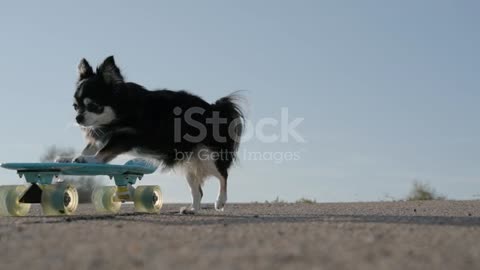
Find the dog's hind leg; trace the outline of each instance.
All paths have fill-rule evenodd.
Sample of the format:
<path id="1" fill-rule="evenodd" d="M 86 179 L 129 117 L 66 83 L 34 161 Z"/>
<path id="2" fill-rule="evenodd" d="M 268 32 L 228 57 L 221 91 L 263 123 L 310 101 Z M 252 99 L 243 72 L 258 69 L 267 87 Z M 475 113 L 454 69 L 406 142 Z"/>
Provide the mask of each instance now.
<path id="1" fill-rule="evenodd" d="M 203 192 L 201 186 L 202 180 L 198 178 L 195 174 L 188 173 L 186 177 L 191 191 L 192 201 L 192 205 L 188 208 L 182 207 L 180 211 L 181 213 L 186 214 L 194 214 L 195 212 L 200 210 L 201 204 L 201 200 L 203 196 Z"/>
<path id="2" fill-rule="evenodd" d="M 219 170 L 217 174 L 215 175 L 219 180 L 219 191 L 216 202 L 215 203 L 215 209 L 218 211 L 223 211 L 227 200 L 227 184 L 228 174 L 226 170 Z"/>

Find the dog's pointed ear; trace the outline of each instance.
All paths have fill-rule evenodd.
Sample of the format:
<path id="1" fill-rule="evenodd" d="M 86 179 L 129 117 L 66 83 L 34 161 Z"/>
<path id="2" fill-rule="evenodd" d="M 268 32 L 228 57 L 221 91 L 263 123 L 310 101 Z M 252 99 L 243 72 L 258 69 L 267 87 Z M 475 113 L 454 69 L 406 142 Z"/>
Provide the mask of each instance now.
<path id="1" fill-rule="evenodd" d="M 89 64 L 87 60 L 84 58 L 82 58 L 79 65 L 78 64 L 78 69 L 79 81 L 90 77 L 95 75 L 94 74 L 92 67 Z"/>
<path id="2" fill-rule="evenodd" d="M 101 75 L 106 83 L 109 84 L 116 84 L 123 83 L 124 79 L 122 75 L 121 74 L 120 70 L 116 65 L 113 56 L 108 56 L 104 61 L 97 69 L 97 73 Z"/>

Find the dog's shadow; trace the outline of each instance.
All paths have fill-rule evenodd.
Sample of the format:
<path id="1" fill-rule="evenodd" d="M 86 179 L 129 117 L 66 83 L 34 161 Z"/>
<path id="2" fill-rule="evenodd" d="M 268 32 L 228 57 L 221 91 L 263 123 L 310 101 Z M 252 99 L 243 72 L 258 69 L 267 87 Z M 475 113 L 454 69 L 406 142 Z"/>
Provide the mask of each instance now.
<path id="1" fill-rule="evenodd" d="M 168 211 L 158 214 L 126 213 L 102 215 L 83 215 L 63 217 L 30 217 L 16 218 L 23 224 L 56 224 L 78 222 L 101 221 L 103 220 L 138 223 L 146 223 L 167 226 L 196 226 L 217 225 L 226 226 L 230 225 L 253 224 L 290 223 L 362 223 L 408 224 L 423 225 L 475 226 L 480 226 L 480 217 L 465 217 L 457 216 L 453 217 L 441 216 L 406 216 L 384 215 L 342 215 L 328 214 L 294 215 L 270 214 L 272 215 L 247 214 L 237 215 L 229 213 L 221 213 L 213 212 L 209 209 L 205 209 L 194 215 L 188 215 L 182 214 L 177 211 Z"/>

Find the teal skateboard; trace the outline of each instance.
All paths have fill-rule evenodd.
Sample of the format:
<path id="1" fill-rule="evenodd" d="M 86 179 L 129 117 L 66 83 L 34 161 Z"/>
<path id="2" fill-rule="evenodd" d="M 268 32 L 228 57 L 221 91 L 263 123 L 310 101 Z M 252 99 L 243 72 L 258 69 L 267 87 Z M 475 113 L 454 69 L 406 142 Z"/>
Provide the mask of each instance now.
<path id="1" fill-rule="evenodd" d="M 6 163 L 0 164 L 1 167 L 12 170 L 16 170 L 19 176 L 24 178 L 29 185 L 0 186 L 0 216 L 24 216 L 28 214 L 32 203 L 40 203 L 44 215 L 72 215 L 78 207 L 78 193 L 74 186 L 61 183 L 55 183 L 55 179 L 66 175 L 75 176 L 90 176 L 105 175 L 114 180 L 116 186 L 100 186 L 95 188 L 91 197 L 92 202 L 98 212 L 107 213 L 119 213 L 122 202 L 133 201 L 136 212 L 153 213 L 158 213 L 162 206 L 162 194 L 159 186 L 140 186 L 133 188 L 137 180 L 141 180 L 144 175 L 153 173 L 159 167 L 147 161 L 139 159 L 129 161 L 123 165 L 80 163 Z"/>

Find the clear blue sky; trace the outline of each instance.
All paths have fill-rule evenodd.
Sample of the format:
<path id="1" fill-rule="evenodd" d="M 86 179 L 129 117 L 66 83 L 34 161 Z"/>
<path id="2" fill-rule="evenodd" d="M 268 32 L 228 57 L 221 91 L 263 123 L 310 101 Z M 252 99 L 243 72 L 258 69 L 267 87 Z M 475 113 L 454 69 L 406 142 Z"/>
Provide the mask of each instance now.
<path id="1" fill-rule="evenodd" d="M 211 101 L 238 89 L 248 90 L 249 118 L 254 121 L 266 117 L 280 118 L 281 107 L 288 107 L 290 117 L 304 117 L 298 131 L 307 139 L 306 143 L 265 143 L 252 139 L 241 147 L 243 151 L 300 152 L 300 160 L 285 162 L 243 160 L 230 174 L 229 201 L 265 201 L 279 197 L 288 201 L 306 197 L 324 201 L 361 201 L 385 199 L 387 194 L 400 199 L 406 195 L 414 179 L 424 180 L 452 199 L 476 199 L 480 193 L 480 128 L 478 118 L 480 114 L 480 31 L 480 3 L 472 1 L 227 1 L 216 1 L 97 1 L 13 2 L 0 4 L 0 118 L 1 122 L 0 161 L 36 161 L 47 146 L 54 144 L 80 149 L 83 144 L 81 133 L 73 124 L 72 98 L 78 61 L 84 56 L 94 65 L 112 53 L 128 79 L 152 88 L 187 89 Z M 177 175 L 159 173 L 146 179 L 146 183 L 157 183 L 162 186 L 167 201 L 190 201 L 187 183 Z M 12 171 L 0 170 L 0 184 L 19 182 Z M 206 201 L 213 202 L 217 191 L 217 181 L 210 181 L 206 187 Z M 268 129 L 268 133 L 278 131 L 279 127 Z"/>

